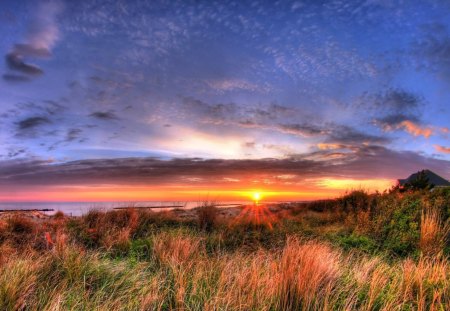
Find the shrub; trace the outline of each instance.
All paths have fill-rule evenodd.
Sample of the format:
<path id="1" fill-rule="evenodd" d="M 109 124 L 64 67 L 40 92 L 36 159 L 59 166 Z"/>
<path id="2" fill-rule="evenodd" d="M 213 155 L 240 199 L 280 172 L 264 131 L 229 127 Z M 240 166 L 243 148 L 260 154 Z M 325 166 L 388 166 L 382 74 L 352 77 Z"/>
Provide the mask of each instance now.
<path id="1" fill-rule="evenodd" d="M 307 209 L 318 212 L 322 212 L 329 211 L 335 209 L 337 204 L 337 200 L 333 199 L 328 199 L 330 200 L 320 200 L 309 202 L 305 204 Z"/>
<path id="2" fill-rule="evenodd" d="M 380 238 L 384 239 L 383 244 L 385 248 L 401 256 L 406 256 L 410 254 L 417 254 L 417 246 L 419 241 L 420 231 L 419 225 L 421 210 L 421 205 L 420 198 L 415 195 L 411 195 L 403 199 L 393 211 L 390 221 L 384 226 L 383 231 L 384 231 Z"/>
<path id="3" fill-rule="evenodd" d="M 358 211 L 363 210 L 365 211 L 369 209 L 371 200 L 371 196 L 364 190 L 354 190 L 337 199 L 338 209 L 342 211 L 343 213 L 348 214 L 353 213 L 351 214 L 356 214 Z"/>
<path id="4" fill-rule="evenodd" d="M 347 250 L 354 248 L 361 250 L 368 253 L 375 253 L 378 249 L 377 243 L 374 240 L 367 236 L 354 234 L 350 234 L 352 235 L 347 235 L 339 236 L 338 238 L 338 242 L 340 246 Z"/>

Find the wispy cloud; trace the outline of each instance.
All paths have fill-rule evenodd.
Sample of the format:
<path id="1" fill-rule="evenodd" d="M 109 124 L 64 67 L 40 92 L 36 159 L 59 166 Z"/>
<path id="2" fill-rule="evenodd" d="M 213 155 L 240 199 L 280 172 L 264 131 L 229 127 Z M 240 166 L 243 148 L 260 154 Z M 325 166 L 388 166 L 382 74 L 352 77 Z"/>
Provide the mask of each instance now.
<path id="1" fill-rule="evenodd" d="M 427 127 L 421 126 L 411 121 L 407 120 L 403 121 L 399 124 L 399 127 L 404 128 L 406 131 L 414 136 L 422 136 L 426 138 L 429 138 L 433 133 L 433 129 L 429 127 Z"/>
<path id="2" fill-rule="evenodd" d="M 50 120 L 46 117 L 36 116 L 34 117 L 30 117 L 22 120 L 18 122 L 18 126 L 19 130 L 26 130 L 30 129 L 46 124 L 50 123 Z"/>
<path id="3" fill-rule="evenodd" d="M 450 147 L 447 147 L 439 145 L 434 145 L 434 148 L 439 152 L 443 153 L 450 154 Z"/>
<path id="4" fill-rule="evenodd" d="M 117 115 L 114 112 L 110 111 L 97 111 L 92 113 L 88 116 L 101 120 L 116 120 L 118 119 Z"/>
<path id="5" fill-rule="evenodd" d="M 43 70 L 38 66 L 28 62 L 26 58 L 46 58 L 51 56 L 51 51 L 54 45 L 59 38 L 59 31 L 56 19 L 57 15 L 62 11 L 63 5 L 59 0 L 50 0 L 46 1 L 40 1 L 28 26 L 28 30 L 23 43 L 15 44 L 10 52 L 6 54 L 5 59 L 9 69 L 24 75 L 23 77 L 16 74 L 6 74 L 2 77 L 7 81 L 26 81 L 28 77 L 42 74 Z"/>
<path id="6" fill-rule="evenodd" d="M 206 83 L 208 86 L 220 92 L 223 92 L 236 90 L 259 91 L 264 92 L 262 91 L 267 91 L 267 88 L 262 87 L 256 84 L 243 79 L 216 79 L 214 80 L 207 80 Z"/>
<path id="7" fill-rule="evenodd" d="M 421 38 L 414 42 L 413 48 L 417 63 L 420 69 L 425 69 L 430 72 L 437 74 L 441 79 L 447 83 L 450 83 L 450 32 L 447 25 L 440 23 L 429 23 L 422 27 L 423 29 L 423 35 Z"/>

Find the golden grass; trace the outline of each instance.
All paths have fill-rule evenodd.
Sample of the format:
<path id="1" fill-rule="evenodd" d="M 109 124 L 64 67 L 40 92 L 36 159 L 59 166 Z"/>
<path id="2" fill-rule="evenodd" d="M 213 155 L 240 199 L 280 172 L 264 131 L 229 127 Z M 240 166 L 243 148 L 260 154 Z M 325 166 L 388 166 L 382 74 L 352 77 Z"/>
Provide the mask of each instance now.
<path id="1" fill-rule="evenodd" d="M 179 232 L 154 235 L 153 260 L 132 265 L 107 259 L 97 252 L 85 251 L 73 245 L 60 242 L 60 249 L 44 253 L 31 252 L 21 256 L 11 256 L 0 268 L 0 310 L 63 310 L 67 309 L 102 310 L 402 310 L 406 309 L 423 310 L 446 310 L 450 305 L 450 266 L 447 259 L 422 257 L 415 261 L 411 259 L 400 260 L 392 264 L 379 257 L 345 254 L 326 243 L 314 241 L 302 241 L 295 237 L 289 237 L 284 248 L 277 251 L 261 250 L 251 253 L 240 252 L 208 254 L 204 248 L 204 241 L 191 234 Z"/>
<path id="2" fill-rule="evenodd" d="M 422 211 L 421 218 L 420 238 L 419 245 L 420 250 L 422 251 L 424 255 L 432 256 L 436 256 L 442 253 L 444 247 L 448 236 L 450 232 L 450 221 L 443 222 L 441 218 L 440 212 L 435 208 L 429 208 Z"/>

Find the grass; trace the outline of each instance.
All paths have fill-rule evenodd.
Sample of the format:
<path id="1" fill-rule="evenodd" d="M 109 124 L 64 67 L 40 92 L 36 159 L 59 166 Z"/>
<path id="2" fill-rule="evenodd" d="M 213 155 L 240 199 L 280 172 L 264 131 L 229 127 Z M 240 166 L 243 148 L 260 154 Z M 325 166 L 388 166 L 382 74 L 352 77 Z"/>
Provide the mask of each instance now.
<path id="1" fill-rule="evenodd" d="M 439 256 L 445 247 L 446 241 L 450 232 L 450 224 L 449 219 L 444 223 L 440 214 L 440 211 L 434 208 L 426 211 L 422 211 L 421 220 L 421 230 L 419 246 L 420 250 L 426 255 L 433 256 Z"/>
<path id="2" fill-rule="evenodd" d="M 198 223 L 200 228 L 207 231 L 212 231 L 217 222 L 217 209 L 214 203 L 205 202 L 202 206 L 199 207 L 198 212 Z"/>
<path id="3" fill-rule="evenodd" d="M 215 209 L 200 210 L 197 221 L 178 219 L 170 212 L 156 213 L 135 210 L 124 210 L 104 213 L 93 211 L 79 218 L 70 218 L 60 214 L 46 221 L 33 221 L 22 218 L 0 219 L 0 310 L 448 310 L 450 306 L 450 262 L 446 251 L 448 244 L 447 191 L 436 193 L 395 193 L 375 194 L 359 193 L 320 203 L 303 205 L 270 217 L 270 226 L 251 219 L 251 212 L 237 222 L 233 219 L 220 219 Z"/>

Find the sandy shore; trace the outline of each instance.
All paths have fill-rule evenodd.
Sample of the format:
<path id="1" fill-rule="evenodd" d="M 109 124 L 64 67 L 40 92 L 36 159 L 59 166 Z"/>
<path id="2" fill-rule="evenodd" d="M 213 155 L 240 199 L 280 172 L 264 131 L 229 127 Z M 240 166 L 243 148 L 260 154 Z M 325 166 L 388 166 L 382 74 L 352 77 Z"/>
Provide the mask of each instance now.
<path id="1" fill-rule="evenodd" d="M 0 212 L 0 220 L 5 219 L 7 219 L 13 217 L 20 217 L 29 218 L 35 220 L 44 220 L 50 218 L 51 216 L 43 212 L 37 211 L 16 211 L 12 212 Z"/>

